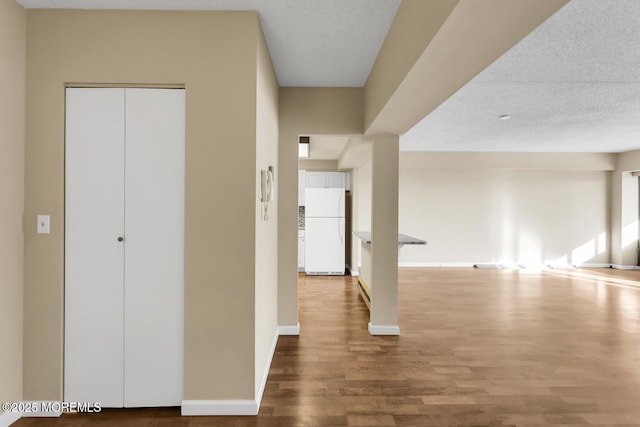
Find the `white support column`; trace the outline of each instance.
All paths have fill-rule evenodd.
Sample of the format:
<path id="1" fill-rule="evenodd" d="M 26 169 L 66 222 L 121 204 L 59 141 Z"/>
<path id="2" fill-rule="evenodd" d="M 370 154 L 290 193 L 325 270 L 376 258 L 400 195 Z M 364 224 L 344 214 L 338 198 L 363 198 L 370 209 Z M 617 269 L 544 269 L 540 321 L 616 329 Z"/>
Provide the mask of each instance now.
<path id="1" fill-rule="evenodd" d="M 381 134 L 372 136 L 373 146 L 371 229 L 372 234 L 371 263 L 371 303 L 369 331 L 372 335 L 399 335 L 398 316 L 398 208 L 399 136 L 394 134 Z"/>
<path id="2" fill-rule="evenodd" d="M 619 269 L 638 269 L 638 182 L 638 178 L 628 171 L 620 170 L 613 171 L 611 199 L 611 262 L 613 267 Z"/>

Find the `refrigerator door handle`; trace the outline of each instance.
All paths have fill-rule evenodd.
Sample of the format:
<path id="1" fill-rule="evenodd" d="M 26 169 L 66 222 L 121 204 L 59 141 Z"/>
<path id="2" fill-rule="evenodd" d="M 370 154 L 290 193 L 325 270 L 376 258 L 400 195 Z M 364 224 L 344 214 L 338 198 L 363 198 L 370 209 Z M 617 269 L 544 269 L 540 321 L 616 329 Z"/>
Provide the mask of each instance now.
<path id="1" fill-rule="evenodd" d="M 344 245 L 344 232 L 345 222 L 344 218 L 342 218 L 339 223 L 339 233 L 341 244 Z"/>
<path id="2" fill-rule="evenodd" d="M 339 207 L 338 217 L 345 217 L 345 193 L 343 190 L 340 194 Z"/>

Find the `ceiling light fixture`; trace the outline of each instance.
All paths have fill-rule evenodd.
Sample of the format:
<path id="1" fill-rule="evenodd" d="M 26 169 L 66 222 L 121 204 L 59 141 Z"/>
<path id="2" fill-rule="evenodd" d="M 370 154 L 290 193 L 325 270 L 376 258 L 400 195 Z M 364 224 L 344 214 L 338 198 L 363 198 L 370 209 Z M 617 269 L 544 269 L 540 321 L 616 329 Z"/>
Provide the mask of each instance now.
<path id="1" fill-rule="evenodd" d="M 508 120 L 512 117 L 508 114 L 503 114 L 499 116 L 499 119 L 504 120 Z"/>
<path id="2" fill-rule="evenodd" d="M 300 136 L 299 139 L 299 158 L 309 158 L 310 156 L 310 137 L 308 136 Z"/>

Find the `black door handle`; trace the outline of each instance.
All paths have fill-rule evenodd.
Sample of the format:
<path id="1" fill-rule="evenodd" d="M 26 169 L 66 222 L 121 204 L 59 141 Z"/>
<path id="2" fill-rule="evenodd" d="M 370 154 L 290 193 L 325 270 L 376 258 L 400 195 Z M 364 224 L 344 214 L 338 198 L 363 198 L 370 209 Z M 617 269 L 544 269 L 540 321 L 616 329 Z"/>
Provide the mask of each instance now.
<path id="1" fill-rule="evenodd" d="M 124 237 L 120 236 L 117 238 L 118 242 L 122 242 L 124 241 Z"/>

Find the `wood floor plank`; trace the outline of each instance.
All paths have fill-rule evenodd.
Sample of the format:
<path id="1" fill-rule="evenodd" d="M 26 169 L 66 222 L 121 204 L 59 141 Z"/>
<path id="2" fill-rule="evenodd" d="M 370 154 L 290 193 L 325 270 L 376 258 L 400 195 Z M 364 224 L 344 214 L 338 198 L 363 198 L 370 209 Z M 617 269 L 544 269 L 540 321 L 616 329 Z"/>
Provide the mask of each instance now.
<path id="1" fill-rule="evenodd" d="M 356 290 L 356 279 L 348 277 L 299 276 L 299 313 L 302 335 L 279 338 L 258 417 L 180 417 L 177 408 L 161 409 L 106 411 L 99 414 L 64 415 L 57 419 L 21 419 L 15 426 L 165 425 L 190 426 L 366 426 L 384 425 L 407 426 L 477 425 L 496 426 L 571 425 L 640 425 L 640 271 L 593 269 L 536 272 L 482 269 L 401 269 L 399 273 L 399 337 L 371 336 L 366 329 L 370 314 Z"/>

